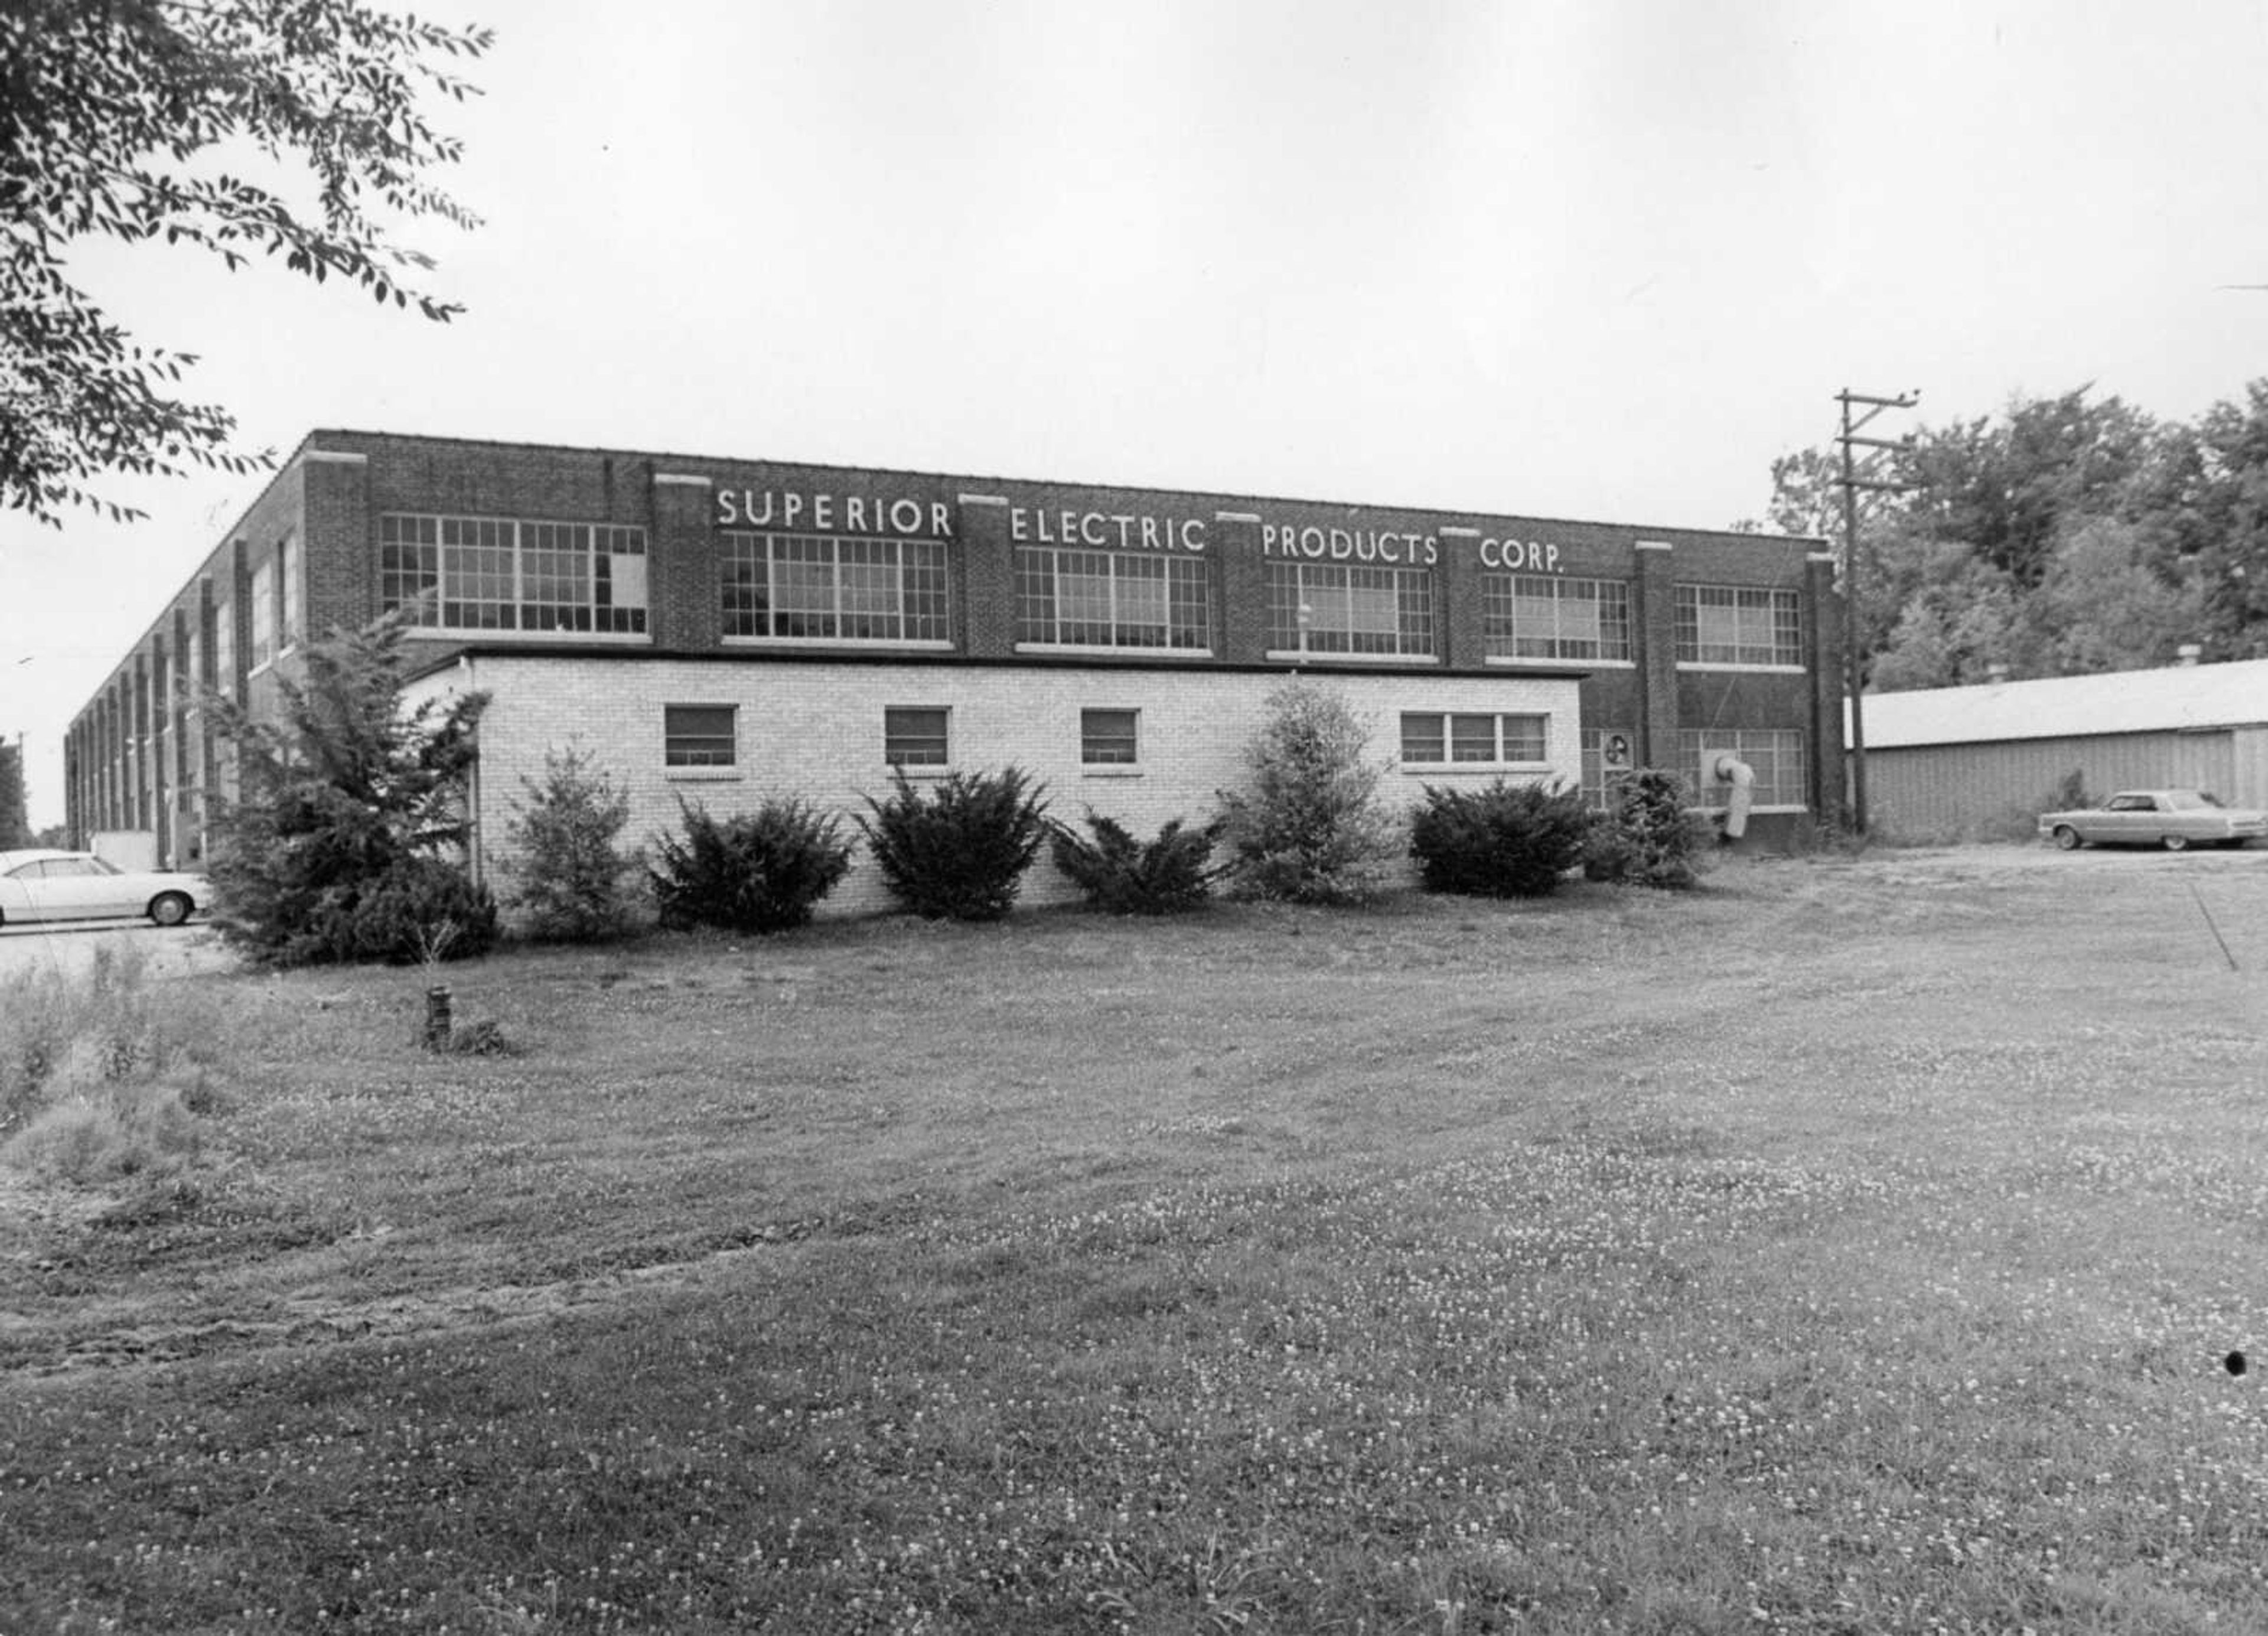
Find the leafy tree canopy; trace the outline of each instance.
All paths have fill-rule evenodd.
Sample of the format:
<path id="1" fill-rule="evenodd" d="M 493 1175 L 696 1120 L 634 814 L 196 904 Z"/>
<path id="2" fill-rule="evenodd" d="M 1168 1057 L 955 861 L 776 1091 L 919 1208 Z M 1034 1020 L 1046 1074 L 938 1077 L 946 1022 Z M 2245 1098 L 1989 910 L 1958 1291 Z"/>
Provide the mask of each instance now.
<path id="1" fill-rule="evenodd" d="M 20 745 L 0 741 L 0 851 L 33 845 L 33 839 L 26 814 L 26 795 Z"/>
<path id="2" fill-rule="evenodd" d="M 2166 422 L 2086 387 L 2050 398 L 2014 400 L 2002 416 L 1917 430 L 1906 448 L 1890 453 L 1869 475 L 1906 485 L 1901 491 L 1862 493 L 1858 549 L 1859 623 L 1870 686 L 1885 690 L 1981 682 L 1999 665 L 2017 677 L 2120 670 L 2170 663 L 2183 643 L 2198 643 L 2209 660 L 2268 656 L 2268 380 L 2190 424 Z M 1825 445 L 1775 461 L 1769 522 L 1781 530 L 1841 541 L 1840 452 Z"/>
<path id="3" fill-rule="evenodd" d="M 351 0 L 0 0 L 0 499 L 54 526 L 66 505 L 89 505 L 122 520 L 139 514 L 92 495 L 85 485 L 104 470 L 178 475 L 188 463 L 240 472 L 265 463 L 229 449 L 235 420 L 224 409 L 171 395 L 192 356 L 137 344 L 70 281 L 65 262 L 72 242 L 93 235 L 200 247 L 237 269 L 259 252 L 320 282 L 335 273 L 375 297 L 444 321 L 457 309 L 402 284 L 404 269 L 431 268 L 431 258 L 388 240 L 385 217 L 435 216 L 469 228 L 475 219 L 425 179 L 432 167 L 456 160 L 460 144 L 432 129 L 419 107 L 427 92 L 459 100 L 475 91 L 449 67 L 489 48 L 490 30 L 453 31 Z M 316 183 L 313 209 L 297 208 L 268 187 L 227 173 L 218 161 L 258 155 L 277 164 L 303 160 Z"/>

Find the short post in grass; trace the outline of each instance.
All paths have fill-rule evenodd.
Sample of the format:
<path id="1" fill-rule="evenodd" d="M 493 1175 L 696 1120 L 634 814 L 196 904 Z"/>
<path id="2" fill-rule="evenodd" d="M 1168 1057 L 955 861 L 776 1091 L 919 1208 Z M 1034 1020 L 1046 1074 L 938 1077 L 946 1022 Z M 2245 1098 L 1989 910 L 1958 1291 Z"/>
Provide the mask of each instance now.
<path id="1" fill-rule="evenodd" d="M 453 1027 L 453 999 L 450 988 L 443 984 L 433 984 L 425 989 L 425 1010 L 421 1038 L 423 1048 L 430 1051 L 443 1052 L 451 1048 Z"/>
<path id="2" fill-rule="evenodd" d="M 430 1051 L 443 1052 L 451 1050 L 453 1028 L 452 1007 L 453 999 L 450 987 L 438 981 L 440 964 L 460 930 L 453 920 L 445 917 L 433 924 L 417 928 L 417 941 L 420 962 L 425 979 L 425 1009 L 421 1037 L 423 1047 Z"/>

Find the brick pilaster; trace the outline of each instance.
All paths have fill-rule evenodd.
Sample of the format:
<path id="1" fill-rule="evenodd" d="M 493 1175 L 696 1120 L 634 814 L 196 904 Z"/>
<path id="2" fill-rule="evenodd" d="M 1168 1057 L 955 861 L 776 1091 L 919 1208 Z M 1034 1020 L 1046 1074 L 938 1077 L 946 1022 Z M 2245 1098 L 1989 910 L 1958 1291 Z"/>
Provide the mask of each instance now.
<path id="1" fill-rule="evenodd" d="M 709 650 L 721 646 L 722 614 L 721 560 L 715 537 L 713 481 L 708 477 L 657 471 L 652 476 L 648 560 L 649 630 L 655 645 L 671 649 Z"/>
<path id="2" fill-rule="evenodd" d="M 1643 765 L 1672 769 L 1676 763 L 1678 714 L 1673 547 L 1668 542 L 1641 541 L 1637 543 L 1638 576 L 1634 587 L 1633 619 L 1638 629 L 1639 760 Z"/>
<path id="3" fill-rule="evenodd" d="M 1256 513 L 1218 510 L 1208 531 L 1209 554 L 1216 557 L 1214 574 L 1221 635 L 1216 651 L 1224 660 L 1241 663 L 1263 663 L 1268 645 L 1267 570 L 1262 545 L 1261 520 Z"/>
<path id="4" fill-rule="evenodd" d="M 1436 636 L 1436 650 L 1450 668 L 1479 670 L 1484 667 L 1486 652 L 1479 529 L 1452 526 L 1438 529 L 1439 554 L 1434 571 L 1436 606 L 1445 612 Z"/>
<path id="5" fill-rule="evenodd" d="M 956 611 L 961 651 L 970 656 L 1003 657 L 1014 650 L 1016 605 L 1014 551 L 1009 531 L 1009 502 L 1001 497 L 964 492 L 957 497 L 961 599 Z"/>
<path id="6" fill-rule="evenodd" d="M 310 449 L 302 455 L 301 571 L 304 578 L 304 637 L 314 637 L 335 627 L 357 630 L 377 614 L 377 529 L 369 502 L 369 460 L 365 454 Z"/>

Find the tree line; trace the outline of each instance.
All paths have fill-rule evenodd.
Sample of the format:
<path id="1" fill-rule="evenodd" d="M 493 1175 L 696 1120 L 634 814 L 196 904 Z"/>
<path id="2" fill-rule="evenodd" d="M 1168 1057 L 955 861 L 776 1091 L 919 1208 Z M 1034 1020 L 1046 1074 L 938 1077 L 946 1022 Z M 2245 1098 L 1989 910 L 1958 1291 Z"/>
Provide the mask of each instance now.
<path id="1" fill-rule="evenodd" d="M 2088 385 L 2054 397 L 2014 398 L 2003 414 L 1918 430 L 1899 449 L 1881 452 L 1867 475 L 1900 489 L 1862 491 L 1857 551 L 1858 612 L 1866 686 L 1880 692 L 1985 682 L 1997 666 L 2014 678 L 2139 669 L 2174 662 L 2183 644 L 2198 644 L 2206 662 L 2268 656 L 2268 378 L 2189 421 L 2164 420 Z M 1828 444 L 1776 460 L 1769 517 L 1737 525 L 1843 541 L 1840 452 Z"/>

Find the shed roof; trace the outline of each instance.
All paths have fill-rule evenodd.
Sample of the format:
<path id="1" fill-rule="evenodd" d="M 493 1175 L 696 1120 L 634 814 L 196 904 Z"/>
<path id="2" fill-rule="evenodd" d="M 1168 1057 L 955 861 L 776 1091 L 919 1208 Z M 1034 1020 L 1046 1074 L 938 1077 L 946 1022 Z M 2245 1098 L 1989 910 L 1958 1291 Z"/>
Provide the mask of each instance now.
<path id="1" fill-rule="evenodd" d="M 2268 659 L 1867 695 L 1865 700 L 1865 736 L 1869 748 L 2085 736 L 2268 724 Z"/>

